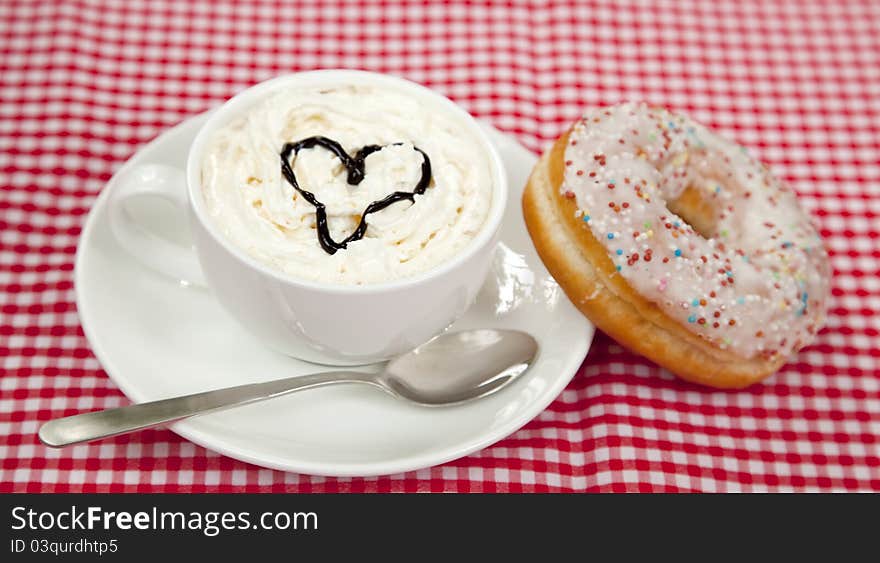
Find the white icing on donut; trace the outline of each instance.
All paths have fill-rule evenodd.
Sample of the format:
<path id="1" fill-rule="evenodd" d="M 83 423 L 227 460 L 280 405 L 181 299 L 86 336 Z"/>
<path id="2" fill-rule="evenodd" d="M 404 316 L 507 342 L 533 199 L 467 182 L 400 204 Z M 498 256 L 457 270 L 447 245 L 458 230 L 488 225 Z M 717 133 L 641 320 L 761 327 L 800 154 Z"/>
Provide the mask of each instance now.
<path id="1" fill-rule="evenodd" d="M 688 118 L 641 104 L 624 104 L 587 113 L 572 129 L 565 152 L 565 170 L 561 193 L 577 201 L 579 216 L 608 253 L 620 274 L 634 289 L 688 329 L 720 347 L 747 358 L 786 356 L 810 343 L 823 322 L 829 290 L 830 268 L 820 237 L 798 205 L 794 194 L 740 147 L 717 136 Z M 715 232 L 707 239 L 667 208 L 667 202 L 676 199 L 688 187 L 702 190 L 716 212 Z"/>

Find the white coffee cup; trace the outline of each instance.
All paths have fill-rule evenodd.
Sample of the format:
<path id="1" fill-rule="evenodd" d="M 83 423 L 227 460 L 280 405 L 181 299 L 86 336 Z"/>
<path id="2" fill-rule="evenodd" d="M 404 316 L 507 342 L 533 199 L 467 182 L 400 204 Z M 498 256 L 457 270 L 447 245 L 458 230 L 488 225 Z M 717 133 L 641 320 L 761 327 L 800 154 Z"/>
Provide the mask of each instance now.
<path id="1" fill-rule="evenodd" d="M 282 76 L 260 83 L 234 96 L 211 114 L 191 145 L 185 171 L 162 164 L 141 165 L 124 173 L 109 200 L 110 227 L 121 246 L 144 264 L 176 280 L 210 288 L 223 307 L 249 331 L 268 346 L 293 357 L 322 364 L 353 365 L 384 360 L 415 347 L 447 328 L 469 308 L 485 279 L 492 260 L 507 199 L 507 180 L 500 156 L 476 121 L 462 108 L 441 95 L 415 83 L 392 76 L 353 70 L 321 70 Z M 492 193 L 490 210 L 480 231 L 459 253 L 431 269 L 414 276 L 393 281 L 357 286 L 339 285 L 296 279 L 260 262 L 227 241 L 207 213 L 199 176 L 206 144 L 214 132 L 279 90 L 300 86 L 316 87 L 324 85 L 357 84 L 391 88 L 443 108 L 460 121 L 485 152 L 491 168 Z M 126 202 L 140 196 L 160 197 L 187 211 L 194 249 L 175 244 L 138 224 L 126 210 Z"/>

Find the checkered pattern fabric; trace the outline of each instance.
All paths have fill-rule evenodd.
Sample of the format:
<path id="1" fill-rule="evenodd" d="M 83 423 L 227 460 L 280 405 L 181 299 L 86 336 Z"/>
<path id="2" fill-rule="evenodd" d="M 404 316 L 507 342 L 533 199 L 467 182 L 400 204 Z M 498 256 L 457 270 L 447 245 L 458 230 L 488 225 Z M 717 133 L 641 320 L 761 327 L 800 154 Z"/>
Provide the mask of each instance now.
<path id="1" fill-rule="evenodd" d="M 0 414 L 0 491 L 335 491 L 782 491 L 880 490 L 880 244 L 880 2 L 779 2 L 767 0 L 483 2 L 341 2 L 17 1 L 0 1 Z M 832 257 L 834 276 L 830 319 L 816 342 L 765 383 L 737 392 L 712 391 L 682 382 L 599 334 L 586 361 L 559 399 L 521 431 L 476 454 L 438 467 L 380 478 L 329 479 L 267 470 L 217 455 L 162 429 L 55 452 L 40 445 L 35 434 L 40 423 L 54 417 L 127 403 L 93 357 L 78 321 L 72 284 L 73 257 L 86 212 L 115 170 L 140 147 L 163 130 L 218 103 L 247 86 L 281 73 L 327 67 L 359 68 L 400 75 L 439 90 L 537 153 L 586 107 L 638 99 L 684 112 L 746 145 L 794 187 L 820 227 Z"/>

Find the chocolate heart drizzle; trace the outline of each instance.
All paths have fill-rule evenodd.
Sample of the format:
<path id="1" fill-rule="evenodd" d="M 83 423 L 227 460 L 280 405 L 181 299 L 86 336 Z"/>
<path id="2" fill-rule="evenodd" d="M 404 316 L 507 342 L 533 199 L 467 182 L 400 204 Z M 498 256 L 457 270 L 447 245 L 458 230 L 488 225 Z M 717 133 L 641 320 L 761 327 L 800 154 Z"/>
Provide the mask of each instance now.
<path id="1" fill-rule="evenodd" d="M 396 191 L 381 199 L 369 204 L 361 215 L 359 226 L 341 242 L 337 242 L 330 236 L 325 205 L 316 198 L 314 194 L 301 188 L 296 178 L 289 160 L 292 153 L 295 157 L 299 150 L 312 148 L 318 146 L 330 151 L 338 157 L 347 170 L 347 182 L 351 185 L 357 185 L 365 178 L 365 160 L 367 156 L 386 147 L 377 145 L 369 145 L 362 147 L 352 158 L 337 141 L 321 136 L 314 136 L 295 142 L 285 144 L 280 153 L 282 174 L 294 189 L 315 207 L 318 239 L 323 249 L 331 255 L 340 249 L 346 249 L 349 242 L 360 240 L 365 235 L 368 225 L 366 221 L 367 215 L 382 210 L 395 203 L 404 200 L 414 202 L 415 195 L 422 195 L 430 183 L 432 175 L 430 159 L 426 153 L 417 147 L 412 147 L 422 155 L 421 177 L 412 192 Z M 391 145 L 400 145 L 404 143 L 394 143 Z"/>

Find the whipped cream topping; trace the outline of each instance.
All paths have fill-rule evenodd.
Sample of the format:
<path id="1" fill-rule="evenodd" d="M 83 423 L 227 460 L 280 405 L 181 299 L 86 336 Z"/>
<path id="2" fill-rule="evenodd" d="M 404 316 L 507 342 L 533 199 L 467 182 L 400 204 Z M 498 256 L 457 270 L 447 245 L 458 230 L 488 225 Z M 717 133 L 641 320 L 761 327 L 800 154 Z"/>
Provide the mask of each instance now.
<path id="1" fill-rule="evenodd" d="M 719 137 L 688 118 L 641 104 L 624 104 L 587 113 L 571 130 L 566 149 L 562 195 L 576 200 L 579 216 L 606 250 L 619 273 L 634 289 L 688 329 L 723 349 L 729 349 L 744 357 L 788 355 L 811 342 L 824 320 L 829 291 L 830 268 L 823 242 L 798 204 L 794 193 L 740 147 Z M 713 232 L 701 234 L 667 207 L 688 189 L 696 189 L 713 212 Z"/>
<path id="2" fill-rule="evenodd" d="M 393 89 L 342 85 L 290 89 L 274 95 L 214 133 L 206 148 L 201 174 L 205 204 L 214 223 L 229 241 L 263 263 L 295 278 L 341 284 L 370 284 L 405 278 L 435 267 L 462 250 L 477 235 L 487 218 L 492 196 L 492 178 L 487 154 L 462 123 L 440 104 L 413 98 Z M 370 215 L 365 236 L 332 255 L 323 250 L 317 237 L 315 208 L 282 177 L 279 153 L 284 144 L 315 136 L 326 136 L 340 143 L 350 155 L 366 145 L 388 145 L 366 157 L 364 179 L 356 186 L 348 185 L 346 169 L 335 155 L 320 147 L 300 150 L 290 161 L 299 184 L 325 204 L 330 232 L 334 240 L 343 241 L 357 226 L 365 206 L 395 191 L 412 191 L 420 179 L 423 159 L 416 146 L 430 156 L 433 180 L 423 194 L 415 196 L 413 204 L 403 201 Z"/>

